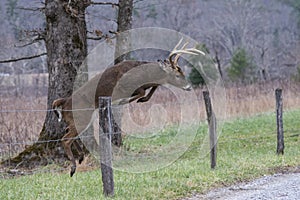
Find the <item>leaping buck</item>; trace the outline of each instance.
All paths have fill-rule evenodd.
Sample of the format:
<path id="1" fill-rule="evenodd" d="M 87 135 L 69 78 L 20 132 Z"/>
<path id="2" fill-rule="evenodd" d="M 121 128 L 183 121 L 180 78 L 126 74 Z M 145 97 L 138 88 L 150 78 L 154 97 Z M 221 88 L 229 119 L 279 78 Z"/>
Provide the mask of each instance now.
<path id="1" fill-rule="evenodd" d="M 129 103 L 137 100 L 137 102 L 145 102 L 149 100 L 159 85 L 168 84 L 187 90 L 191 90 L 191 85 L 186 79 L 184 74 L 178 64 L 179 57 L 183 54 L 199 55 L 204 53 L 194 48 L 186 48 L 188 43 L 185 43 L 182 48 L 178 49 L 182 42 L 182 38 L 169 55 L 167 60 L 155 62 L 131 61 L 124 61 L 106 69 L 103 73 L 97 75 L 73 93 L 71 97 L 57 99 L 53 102 L 52 106 L 60 122 L 62 118 L 67 123 L 66 133 L 62 139 L 62 143 L 65 151 L 72 163 L 70 175 L 72 177 L 76 170 L 76 164 L 75 159 L 71 150 L 71 145 L 74 144 L 80 155 L 79 162 L 80 164 L 83 159 L 83 152 L 80 147 L 80 146 L 74 138 L 84 131 L 89 125 L 93 111 L 94 110 L 76 111 L 72 111 L 74 108 L 74 103 L 76 103 L 76 109 L 89 107 L 94 109 L 98 108 L 98 96 L 111 96 L 113 104 L 117 105 Z M 80 120 L 75 121 L 74 116 L 75 112 Z M 151 91 L 146 95 L 148 88 Z M 121 145 L 119 142 L 117 146 Z"/>

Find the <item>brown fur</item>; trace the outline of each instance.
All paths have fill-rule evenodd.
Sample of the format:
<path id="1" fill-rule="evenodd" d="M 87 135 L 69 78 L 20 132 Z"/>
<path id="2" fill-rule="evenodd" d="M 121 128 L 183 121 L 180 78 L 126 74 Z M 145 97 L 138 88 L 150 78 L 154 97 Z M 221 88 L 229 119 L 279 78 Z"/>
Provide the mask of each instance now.
<path id="1" fill-rule="evenodd" d="M 61 116 L 67 124 L 66 133 L 63 138 L 63 145 L 68 158 L 72 161 L 71 176 L 75 173 L 76 167 L 75 159 L 71 150 L 71 146 L 74 141 L 74 137 L 78 136 L 78 134 L 85 130 L 89 123 L 93 111 L 72 111 L 73 107 L 72 105 L 75 98 L 76 102 L 76 109 L 89 107 L 94 109 L 98 108 L 98 96 L 111 96 L 112 98 L 113 104 L 123 104 L 132 102 L 136 100 L 139 102 L 145 102 L 149 100 L 159 85 L 168 83 L 184 89 L 189 89 L 190 86 L 181 70 L 178 66 L 172 66 L 169 61 L 151 62 L 129 61 L 124 61 L 107 69 L 101 74 L 97 75 L 73 93 L 72 96 L 65 98 L 61 98 L 54 101 L 52 106 L 58 116 Z M 75 125 L 74 116 L 81 121 L 76 122 L 76 128 Z M 146 96 L 146 90 L 151 88 L 150 92 Z"/>

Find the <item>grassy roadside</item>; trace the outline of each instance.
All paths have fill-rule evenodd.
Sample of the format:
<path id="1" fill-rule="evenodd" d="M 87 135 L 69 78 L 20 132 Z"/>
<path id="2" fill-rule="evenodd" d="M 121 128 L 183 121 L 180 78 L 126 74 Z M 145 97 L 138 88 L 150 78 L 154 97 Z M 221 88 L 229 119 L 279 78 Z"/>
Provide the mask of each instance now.
<path id="1" fill-rule="evenodd" d="M 284 156 L 276 156 L 276 125 L 275 114 L 262 114 L 254 117 L 234 120 L 224 124 L 222 132 L 219 138 L 217 166 L 215 170 L 210 170 L 209 158 L 208 154 L 201 149 L 199 144 L 203 143 L 203 138 L 207 131 L 207 127 L 204 125 L 199 127 L 197 135 L 189 150 L 175 162 L 169 166 L 154 172 L 146 173 L 128 173 L 117 171 L 114 172 L 115 180 L 115 199 L 177 199 L 188 195 L 195 192 L 200 193 L 204 192 L 211 188 L 231 184 L 235 182 L 246 180 L 250 180 L 263 175 L 273 173 L 280 169 L 300 166 L 300 136 L 298 135 L 300 131 L 300 110 L 284 112 L 285 148 L 285 152 Z M 74 177 L 70 178 L 68 173 L 42 173 L 11 179 L 0 179 L 0 199 L 104 199 L 102 192 L 101 174 L 99 169 L 93 171 L 76 173 Z M 169 131 L 171 135 L 174 132 Z"/>

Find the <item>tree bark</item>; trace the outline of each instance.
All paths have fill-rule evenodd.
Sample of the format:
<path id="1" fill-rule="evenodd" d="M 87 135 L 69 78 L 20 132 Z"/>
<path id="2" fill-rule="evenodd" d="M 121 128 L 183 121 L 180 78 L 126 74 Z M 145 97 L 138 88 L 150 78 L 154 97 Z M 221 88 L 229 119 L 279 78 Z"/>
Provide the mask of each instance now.
<path id="1" fill-rule="evenodd" d="M 85 10 L 91 4 L 90 0 L 45 0 L 46 31 L 45 41 L 47 53 L 47 61 L 49 77 L 48 95 L 47 102 L 47 109 L 51 110 L 53 101 L 58 98 L 70 96 L 80 85 L 77 81 L 84 83 L 89 78 L 86 76 L 79 77 L 79 71 L 87 71 L 87 66 L 80 67 L 87 55 L 87 32 L 85 18 Z M 51 162 L 65 162 L 66 156 L 60 141 L 64 134 L 66 125 L 58 121 L 53 112 L 47 112 L 44 124 L 37 142 L 26 149 L 14 158 L 4 162 L 3 164 L 8 164 L 14 166 L 33 167 L 37 165 L 45 165 Z M 132 20 L 133 0 L 119 0 L 118 24 L 118 28 L 117 32 L 122 32 L 131 29 Z M 130 47 L 130 42 L 128 37 L 118 37 L 117 33 L 117 41 L 116 56 L 119 52 L 123 52 Z M 118 126 L 114 126 L 114 132 L 119 133 L 113 136 L 112 142 L 119 146 L 121 143 L 121 132 Z M 116 63 L 129 58 L 129 53 L 116 58 Z M 73 85 L 76 78 L 76 86 Z"/>
<path id="2" fill-rule="evenodd" d="M 69 6 L 68 1 L 64 0 L 57 1 L 55 0 L 46 0 L 46 10 L 47 32 L 46 39 L 47 61 L 49 76 L 48 101 L 47 105 L 50 110 L 53 100 L 62 97 L 67 97 L 71 95 L 73 91 L 74 82 L 80 67 L 87 55 L 87 33 L 85 19 L 85 11 L 87 4 L 87 0 L 73 1 Z M 57 119 L 52 112 L 48 112 L 45 121 L 45 133 L 40 135 L 40 139 L 49 139 L 49 137 L 57 138 L 61 138 L 61 132 L 64 134 L 60 126 L 57 130 L 58 125 Z M 87 80 L 86 76 L 85 82 Z"/>
<path id="3" fill-rule="evenodd" d="M 131 46 L 130 36 L 127 34 L 123 32 L 131 29 L 132 25 L 133 0 L 119 0 L 118 15 L 117 23 L 118 25 L 116 38 L 115 59 L 115 64 L 116 64 L 125 60 L 130 60 L 130 53 L 123 53 L 129 51 Z M 113 126 L 113 131 L 114 133 L 112 137 L 112 143 L 117 146 L 121 146 L 122 142 L 121 130 L 120 128 L 115 121 L 114 116 L 112 120 Z"/>
<path id="4" fill-rule="evenodd" d="M 47 61 L 49 77 L 48 97 L 47 104 L 47 109 L 50 111 L 53 100 L 62 97 L 67 97 L 71 95 L 73 91 L 74 82 L 80 67 L 87 55 L 87 32 L 85 18 L 85 10 L 89 3 L 89 0 L 74 0 L 69 2 L 68 0 L 46 0 L 45 3 L 46 29 L 46 36 L 45 41 L 47 53 Z M 58 158 L 65 160 L 65 154 L 59 140 L 65 133 L 65 123 L 59 123 L 53 112 L 47 112 L 44 124 L 38 140 L 36 143 L 26 149 L 16 157 L 12 159 L 9 163 L 15 165 L 27 167 L 37 164 L 47 164 Z M 87 76 L 82 78 L 82 82 L 87 80 Z"/>
<path id="5" fill-rule="evenodd" d="M 129 35 L 125 34 L 120 35 L 119 33 L 121 33 L 128 30 L 132 28 L 132 20 L 133 4 L 133 0 L 119 0 L 119 6 L 117 24 L 118 24 L 116 41 L 115 60 L 115 64 L 116 64 L 125 60 L 129 60 L 130 58 L 130 53 L 123 54 L 127 51 L 130 49 L 130 39 Z"/>

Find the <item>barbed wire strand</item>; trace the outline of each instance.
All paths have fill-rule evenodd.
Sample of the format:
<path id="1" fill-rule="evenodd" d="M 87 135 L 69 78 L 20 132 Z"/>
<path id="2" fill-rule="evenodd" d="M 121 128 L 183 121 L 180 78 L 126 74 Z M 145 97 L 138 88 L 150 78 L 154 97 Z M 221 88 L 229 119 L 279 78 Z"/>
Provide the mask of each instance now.
<path id="1" fill-rule="evenodd" d="M 56 110 L 58 109 L 33 109 L 35 110 L 31 109 L 17 109 L 15 110 L 0 110 L 0 113 L 9 113 L 24 112 L 51 112 Z M 83 109 L 79 109 L 65 110 L 65 109 L 61 111 L 68 111 L 72 112 L 79 111 L 86 111 L 97 110 L 93 108 L 81 108 Z"/>
<path id="2" fill-rule="evenodd" d="M 67 171 L 69 167 L 69 164 L 68 166 L 52 169 L 54 168 L 40 168 L 40 167 L 28 170 L 6 171 L 8 170 L 1 172 L 0 170 L 0 175 L 4 177 L 9 175 L 11 176 L 20 175 L 25 175 L 41 173 L 59 173 Z M 222 138 L 226 140 L 220 140 L 220 137 L 218 140 L 218 144 L 222 144 L 227 142 L 236 141 L 248 140 L 255 139 L 259 138 L 263 140 L 265 139 L 269 139 L 276 136 L 272 135 L 265 135 L 263 136 L 256 136 L 241 138 L 234 137 L 230 137 Z M 133 158 L 129 157 L 130 158 L 126 157 L 126 162 L 129 162 L 133 160 L 137 160 L 141 158 L 147 159 L 147 157 L 149 157 L 153 158 L 153 155 L 143 154 L 139 154 L 136 152 L 128 152 L 125 150 L 125 152 L 123 152 L 125 156 L 129 153 L 129 154 L 134 153 L 134 157 Z M 180 147 L 177 146 L 177 148 L 182 149 L 188 152 L 191 151 L 199 151 L 202 149 L 201 145 L 197 146 L 192 146 L 187 147 L 186 146 Z M 8 143 L 8 144 L 10 148 L 8 154 L 8 158 L 6 159 L 10 159 L 14 153 L 13 152 L 11 147 L 16 144 L 20 144 L 27 145 L 23 143 L 25 142 L 20 142 L 16 143 Z M 63 141 L 63 139 L 56 139 L 58 140 L 54 140 L 36 141 L 40 143 L 51 142 L 56 142 Z M 85 138 L 96 137 L 92 135 L 88 135 L 90 136 L 78 136 L 71 139 L 74 139 Z M 204 159 L 205 157 L 209 157 L 209 153 L 208 153 L 204 156 L 203 156 L 195 157 L 195 159 Z M 165 153 L 156 155 L 157 159 L 158 158 L 163 155 L 164 156 L 168 156 L 168 152 Z M 286 137 L 291 137 L 294 135 L 286 135 Z M 114 157 L 112 157 L 112 162 L 115 162 Z M 119 155 L 118 154 L 116 160 L 117 161 L 119 157 Z M 98 159 L 97 165 L 99 165 L 99 161 Z M 35 142 L 31 142 L 32 145 Z M 14 167 L 15 170 L 18 167 Z M 128 149 L 127 148 L 125 145 L 125 149 Z M 3 159 L 3 157 L 1 158 L 0 156 L 0 159 Z M 90 166 L 89 163 L 88 166 Z"/>
<path id="3" fill-rule="evenodd" d="M 72 138 L 65 138 L 49 140 L 26 141 L 18 142 L 5 142 L 0 143 L 0 146 L 5 147 L 3 146 L 8 146 L 9 148 L 8 153 L 7 151 L 2 151 L 1 154 L 5 155 L 5 152 L 7 152 L 6 154 L 9 155 L 9 159 L 13 153 L 14 155 L 13 146 L 22 145 L 26 146 L 27 145 L 39 144 L 55 142 L 61 142 L 65 140 L 73 139 L 74 140 L 78 139 L 95 138 L 95 136 L 93 135 L 83 135 L 81 134 L 77 136 Z M 227 142 L 230 141 L 234 141 L 251 140 L 260 138 L 261 139 L 268 139 L 276 136 L 274 135 L 267 135 L 261 136 L 257 135 L 259 136 L 254 136 L 241 138 L 233 137 L 227 137 L 223 140 L 218 139 L 218 144 L 222 144 Z M 6 113 L 27 112 L 51 112 L 57 109 L 34 109 L 36 110 L 28 109 L 17 109 L 15 110 L 0 110 L 0 113 Z M 62 110 L 65 111 L 73 111 L 71 112 L 80 111 L 93 111 L 100 108 L 80 108 L 82 109 Z M 189 146 L 188 151 L 196 150 L 194 149 L 199 150 L 201 145 L 198 146 L 190 147 Z M 170 102 L 166 104 L 171 105 L 176 103 L 177 105 L 182 103 L 174 102 Z M 49 170 L 36 170 L 39 171 L 46 172 L 53 171 L 53 169 Z M 285 137 L 291 137 L 294 135 L 292 134 L 285 134 Z M 64 168 L 56 171 L 58 171 L 59 172 L 67 170 Z M 115 132 L 111 134 L 120 134 L 120 132 Z M 162 103 L 158 103 L 158 105 L 166 105 Z M 249 98 L 249 100 L 253 100 L 253 98 Z M 295 132 L 299 130 L 291 130 Z M 118 106 L 114 106 L 112 107 L 116 107 Z M 32 172 L 35 173 L 37 172 Z"/>
<path id="4" fill-rule="evenodd" d="M 50 140 L 44 140 L 38 141 L 40 140 L 34 141 L 12 142 L 8 142 L 0 143 L 0 146 L 17 145 L 23 145 L 40 144 L 54 142 L 60 142 L 71 139 L 73 140 L 80 139 L 91 138 L 95 138 L 95 135 L 88 135 L 82 136 L 84 135 L 80 135 L 78 136 L 69 138 L 65 138 Z M 225 140 L 221 140 L 218 137 L 218 143 L 225 143 L 228 141 L 234 141 L 252 139 L 259 139 L 257 138 L 264 139 L 274 138 L 274 135 L 266 135 L 260 136 L 262 135 L 256 135 L 258 136 L 239 137 L 226 137 Z M 292 130 L 293 134 L 285 134 L 286 137 L 293 137 L 295 136 L 294 132 L 300 131 L 300 130 Z M 116 134 L 120 134 L 122 132 L 115 132 L 110 134 L 112 134 L 112 135 Z M 100 134 L 104 134 L 106 133 L 102 133 Z M 273 133 L 268 133 L 271 134 Z M 108 134 L 107 132 L 106 134 Z"/>
<path id="5" fill-rule="evenodd" d="M 60 142 L 68 140 L 84 139 L 87 138 L 93 138 L 96 136 L 92 135 L 79 135 L 79 136 L 67 138 L 56 139 L 46 140 L 29 141 L 17 142 L 4 142 L 0 143 L 0 146 L 15 145 L 28 145 L 39 144 L 55 142 Z M 116 135 L 122 133 L 120 132 L 119 132 L 110 133 L 111 136 L 112 135 Z M 103 134 L 109 134 L 109 133 L 100 133 Z"/>
<path id="6" fill-rule="evenodd" d="M 59 109 L 2 109 L 1 111 L 0 109 L 0 113 L 10 113 L 27 112 L 51 112 Z M 101 108 L 79 108 L 75 109 L 62 109 L 61 111 L 69 112 L 86 111 L 91 111 L 98 110 Z M 159 105 L 165 106 L 168 105 L 174 105 L 172 104 L 179 105 L 188 105 L 187 103 L 181 102 L 183 103 L 177 102 L 170 102 L 166 103 L 155 103 L 148 106 Z M 118 108 L 123 106 L 125 105 L 113 105 L 111 106 L 113 109 Z M 130 106 L 132 105 L 128 104 L 126 105 Z M 104 106 L 103 110 L 106 109 Z"/>

